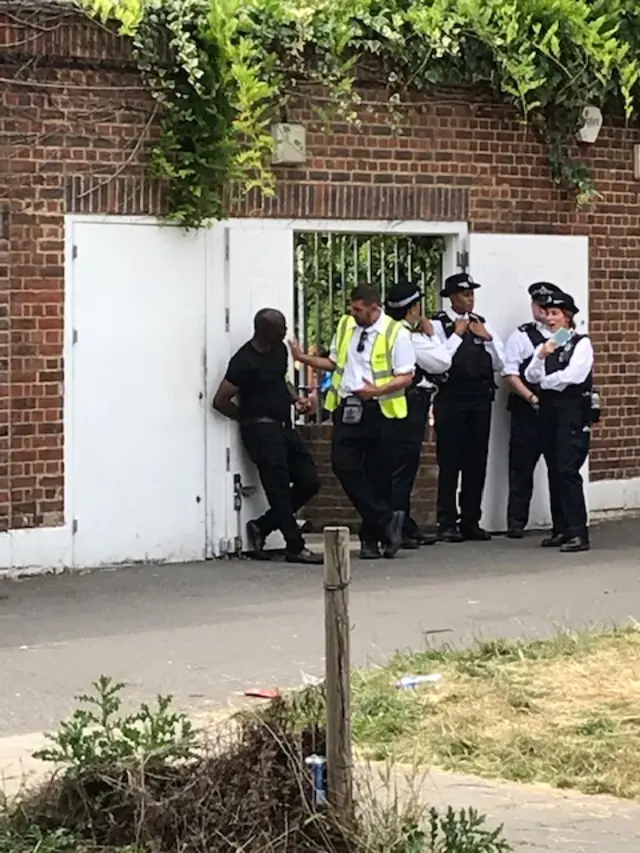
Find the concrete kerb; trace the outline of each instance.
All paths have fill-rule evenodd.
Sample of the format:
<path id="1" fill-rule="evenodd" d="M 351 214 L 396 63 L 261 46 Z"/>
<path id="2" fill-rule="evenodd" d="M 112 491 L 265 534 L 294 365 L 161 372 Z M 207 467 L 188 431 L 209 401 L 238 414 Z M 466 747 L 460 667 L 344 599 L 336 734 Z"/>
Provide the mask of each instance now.
<path id="1" fill-rule="evenodd" d="M 47 742 L 44 734 L 37 733 L 0 739 L 0 793 L 10 799 L 26 786 L 36 784 L 46 776 L 50 769 L 47 765 L 33 757 L 33 753 L 43 748 Z"/>

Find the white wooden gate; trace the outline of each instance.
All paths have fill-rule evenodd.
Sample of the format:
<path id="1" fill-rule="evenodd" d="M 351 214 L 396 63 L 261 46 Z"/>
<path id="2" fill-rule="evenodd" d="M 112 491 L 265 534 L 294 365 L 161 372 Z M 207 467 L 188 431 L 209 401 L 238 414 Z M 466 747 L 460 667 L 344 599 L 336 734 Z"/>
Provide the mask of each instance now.
<path id="1" fill-rule="evenodd" d="M 226 300 L 229 330 L 229 353 L 233 353 L 253 336 L 253 317 L 262 308 L 275 308 L 286 316 L 289 333 L 293 335 L 294 292 L 293 279 L 293 230 L 288 223 L 279 221 L 267 222 L 241 220 L 225 224 L 226 260 Z M 233 531 L 233 550 L 246 546 L 245 527 L 247 521 L 260 515 L 266 510 L 267 504 L 255 467 L 248 459 L 242 445 L 237 426 L 230 423 L 229 440 L 229 467 L 227 487 L 227 532 Z M 281 547 L 285 544 L 279 532 L 273 534 L 268 543 L 269 547 Z"/>
<path id="2" fill-rule="evenodd" d="M 483 286 L 477 293 L 477 308 L 504 341 L 513 330 L 531 317 L 530 302 L 527 287 L 537 280 L 551 281 L 573 295 L 580 309 L 576 319 L 579 330 L 586 331 L 588 321 L 588 237 L 577 236 L 480 234 L 472 233 L 469 239 L 470 273 Z M 501 381 L 494 409 L 487 479 L 483 505 L 483 525 L 490 531 L 505 531 L 507 522 L 509 417 L 506 407 L 508 390 L 505 383 Z M 533 528 L 547 527 L 550 523 L 546 470 L 541 460 L 536 471 L 529 526 Z M 584 463 L 583 476 L 588 483 L 588 463 Z"/>
<path id="3" fill-rule="evenodd" d="M 179 230 L 133 220 L 98 219 L 72 222 L 74 245 L 67 322 L 72 322 L 75 340 L 71 365 L 72 421 L 67 427 L 69 493 L 73 532 L 73 561 L 75 566 L 158 560 L 177 562 L 208 557 L 211 533 L 208 529 L 205 484 L 205 433 L 208 418 L 205 349 L 206 234 L 185 234 Z"/>

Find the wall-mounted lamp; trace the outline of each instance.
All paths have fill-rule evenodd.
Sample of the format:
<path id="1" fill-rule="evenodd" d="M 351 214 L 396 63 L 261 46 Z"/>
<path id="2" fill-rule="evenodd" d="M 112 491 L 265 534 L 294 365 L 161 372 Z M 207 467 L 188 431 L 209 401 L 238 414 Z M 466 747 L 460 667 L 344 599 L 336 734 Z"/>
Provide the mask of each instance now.
<path id="1" fill-rule="evenodd" d="M 588 144 L 594 144 L 598 137 L 603 124 L 603 116 L 600 108 L 593 106 L 586 106 L 583 113 L 584 124 L 577 134 L 579 141 Z"/>
<path id="2" fill-rule="evenodd" d="M 297 165 L 304 164 L 307 158 L 306 149 L 306 129 L 302 124 L 275 123 L 271 129 L 275 144 L 272 160 L 273 165 Z"/>

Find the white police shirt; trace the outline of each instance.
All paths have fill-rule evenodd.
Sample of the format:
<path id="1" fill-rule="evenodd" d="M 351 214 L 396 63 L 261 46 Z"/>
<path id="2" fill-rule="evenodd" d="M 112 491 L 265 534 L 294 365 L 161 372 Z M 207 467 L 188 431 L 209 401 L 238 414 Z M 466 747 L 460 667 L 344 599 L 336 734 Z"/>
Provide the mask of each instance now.
<path id="1" fill-rule="evenodd" d="M 504 366 L 502 372 L 502 377 L 516 376 L 520 376 L 520 368 L 523 362 L 534 355 L 536 348 L 527 333 L 518 328 L 511 333 L 506 342 L 504 350 Z M 548 327 L 542 323 L 535 321 L 536 328 L 545 338 L 549 338 L 552 334 Z"/>
<path id="2" fill-rule="evenodd" d="M 427 373 L 437 375 L 446 373 L 450 369 L 452 357 L 448 347 L 437 339 L 434 329 L 434 334 L 430 336 L 421 331 L 411 331 L 406 321 L 404 325 L 409 329 L 417 366 Z M 424 377 L 418 383 L 417 387 L 431 389 L 435 388 L 434 384 Z"/>
<path id="3" fill-rule="evenodd" d="M 566 367 L 547 375 L 545 365 L 545 359 L 540 359 L 538 355 L 543 345 L 536 348 L 534 356 L 525 371 L 525 378 L 529 383 L 538 385 L 542 391 L 554 391 L 561 392 L 573 385 L 580 385 L 585 382 L 593 368 L 594 358 L 592 343 L 588 337 L 582 337 L 576 345 L 571 358 Z"/>
<path id="4" fill-rule="evenodd" d="M 341 398 L 349 396 L 362 389 L 366 382 L 373 383 L 373 377 L 371 362 L 371 356 L 375 340 L 378 334 L 384 334 L 386 327 L 386 314 L 382 312 L 373 326 L 365 327 L 356 326 L 350 341 L 346 363 L 338 393 Z M 416 359 L 409 331 L 404 326 L 400 328 L 392 349 L 392 367 L 394 375 L 414 374 Z M 336 364 L 338 358 L 336 338 L 334 334 L 330 349 L 330 359 Z M 363 345 L 362 351 L 358 353 L 358 347 L 361 340 Z M 362 337 L 363 332 L 367 334 Z"/>

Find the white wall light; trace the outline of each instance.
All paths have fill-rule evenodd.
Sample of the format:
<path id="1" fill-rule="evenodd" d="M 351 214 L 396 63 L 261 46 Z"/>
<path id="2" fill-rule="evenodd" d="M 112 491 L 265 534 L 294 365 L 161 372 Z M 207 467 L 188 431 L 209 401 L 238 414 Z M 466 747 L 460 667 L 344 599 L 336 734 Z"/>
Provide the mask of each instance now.
<path id="1" fill-rule="evenodd" d="M 306 129 L 302 124 L 275 123 L 271 129 L 275 144 L 272 160 L 273 165 L 297 165 L 304 164 L 307 158 L 306 149 Z"/>
<path id="2" fill-rule="evenodd" d="M 586 106 L 583 112 L 584 123 L 577 135 L 580 142 L 590 144 L 594 144 L 598 137 L 603 124 L 603 116 L 600 108 L 593 106 Z"/>

